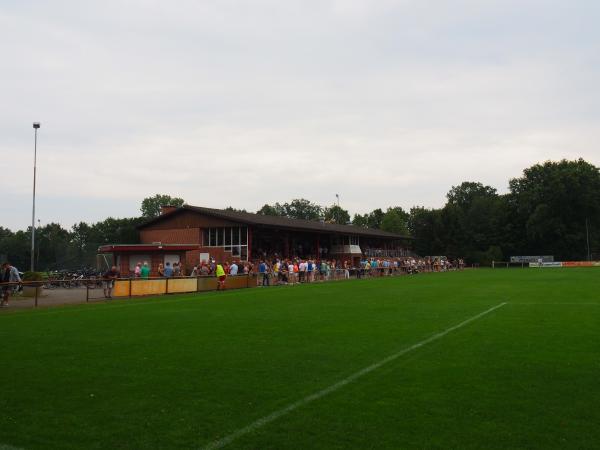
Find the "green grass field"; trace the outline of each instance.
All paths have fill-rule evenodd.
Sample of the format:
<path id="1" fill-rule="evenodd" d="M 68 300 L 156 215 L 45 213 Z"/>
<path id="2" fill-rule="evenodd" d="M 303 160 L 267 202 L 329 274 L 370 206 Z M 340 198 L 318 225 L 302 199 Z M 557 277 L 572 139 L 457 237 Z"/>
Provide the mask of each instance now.
<path id="1" fill-rule="evenodd" d="M 600 448 L 600 269 L 506 269 L 473 271 L 167 297 L 39 310 L 8 312 L 0 316 L 0 449 L 154 449 L 219 447 L 242 449 L 307 449 L 376 448 L 503 449 Z"/>

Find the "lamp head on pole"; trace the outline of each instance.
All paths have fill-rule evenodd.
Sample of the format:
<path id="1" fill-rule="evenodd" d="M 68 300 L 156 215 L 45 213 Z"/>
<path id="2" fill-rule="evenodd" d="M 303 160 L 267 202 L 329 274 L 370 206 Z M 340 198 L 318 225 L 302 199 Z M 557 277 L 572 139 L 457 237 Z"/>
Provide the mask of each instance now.
<path id="1" fill-rule="evenodd" d="M 35 129 L 39 129 L 41 126 L 40 122 L 33 122 L 33 128 Z"/>

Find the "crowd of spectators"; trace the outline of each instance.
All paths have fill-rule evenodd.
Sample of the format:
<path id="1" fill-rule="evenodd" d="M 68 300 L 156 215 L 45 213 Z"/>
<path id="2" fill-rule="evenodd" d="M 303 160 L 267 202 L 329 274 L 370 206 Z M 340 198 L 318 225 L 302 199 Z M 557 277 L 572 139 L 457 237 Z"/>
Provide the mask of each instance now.
<path id="1" fill-rule="evenodd" d="M 451 270 L 462 270 L 465 262 L 461 259 L 451 260 L 444 257 L 434 257 L 416 258 L 412 257 L 392 258 L 364 258 L 353 263 L 348 260 L 305 258 L 281 258 L 276 255 L 269 259 L 265 258 L 255 263 L 236 260 L 230 263 L 226 262 L 221 265 L 224 272 L 227 276 L 243 275 L 257 273 L 260 285 L 306 283 L 353 277 L 357 278 L 396 275 L 404 273 L 409 274 L 414 274 L 422 272 L 443 272 Z M 171 263 L 160 264 L 158 268 L 158 276 L 168 278 L 207 276 L 216 276 L 219 264 L 212 258 L 208 261 L 202 261 L 196 265 L 187 273 L 182 263 Z M 134 278 L 150 278 L 150 269 L 147 262 L 138 262 L 133 272 Z"/>
<path id="2" fill-rule="evenodd" d="M 203 261 L 196 265 L 187 274 L 183 264 L 176 262 L 172 264 L 167 262 L 158 266 L 159 277 L 170 278 L 213 276 L 219 279 L 219 289 L 224 289 L 226 277 L 231 276 L 256 274 L 258 285 L 310 283 L 341 279 L 375 277 L 409 274 L 415 274 L 423 272 L 444 272 L 454 270 L 463 270 L 465 266 L 463 259 L 451 260 L 445 257 L 434 257 L 416 258 L 412 257 L 390 258 L 363 258 L 352 263 L 348 260 L 305 258 L 281 258 L 276 255 L 269 259 L 264 258 L 255 264 L 238 260 L 221 264 L 212 259 L 208 261 Z M 0 268 L 0 307 L 6 307 L 10 296 L 22 281 L 17 268 L 5 262 Z M 105 298 L 111 299 L 115 280 L 121 277 L 116 265 L 112 267 L 101 275 Z M 132 278 L 149 279 L 151 271 L 148 261 L 140 262 L 135 265 Z"/>
<path id="3" fill-rule="evenodd" d="M 422 272 L 443 272 L 453 270 L 463 270 L 465 266 L 463 259 L 452 260 L 442 257 L 413 258 L 411 257 L 382 259 L 378 258 L 363 258 L 354 265 L 349 260 L 325 259 L 320 260 L 295 258 L 287 259 L 274 258 L 270 261 L 263 259 L 258 263 L 258 283 L 263 286 L 267 286 L 271 284 L 284 284 L 307 283 L 318 281 L 327 281 L 333 279 L 343 279 L 398 275 L 403 274 L 416 274 Z"/>

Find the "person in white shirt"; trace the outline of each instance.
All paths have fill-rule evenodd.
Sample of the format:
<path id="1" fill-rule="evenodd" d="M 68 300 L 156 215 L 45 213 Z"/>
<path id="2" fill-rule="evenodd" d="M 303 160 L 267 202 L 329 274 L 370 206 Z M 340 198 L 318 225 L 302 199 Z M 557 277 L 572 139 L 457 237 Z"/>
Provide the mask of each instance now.
<path id="1" fill-rule="evenodd" d="M 349 261 L 346 260 L 344 263 L 344 277 L 345 279 L 349 279 L 350 277 L 350 273 L 349 271 L 350 265 Z"/>
<path id="2" fill-rule="evenodd" d="M 230 271 L 229 274 L 232 275 L 237 275 L 238 273 L 238 266 L 234 261 L 230 267 Z"/>
<path id="3" fill-rule="evenodd" d="M 307 267 L 308 265 L 306 261 L 302 261 L 299 265 L 299 280 L 301 283 L 306 281 L 306 277 Z"/>

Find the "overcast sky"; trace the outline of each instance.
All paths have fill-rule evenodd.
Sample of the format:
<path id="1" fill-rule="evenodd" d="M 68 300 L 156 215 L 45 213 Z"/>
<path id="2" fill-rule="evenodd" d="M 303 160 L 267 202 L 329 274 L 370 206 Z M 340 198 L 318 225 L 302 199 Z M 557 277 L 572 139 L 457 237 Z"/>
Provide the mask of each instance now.
<path id="1" fill-rule="evenodd" d="M 182 197 L 190 204 L 221 208 L 229 205 L 253 211 L 268 203 L 302 197 L 330 206 L 339 192 L 342 206 L 356 214 L 391 205 L 441 207 L 451 186 L 464 181 L 480 181 L 505 192 L 509 178 L 521 175 L 522 169 L 542 160 L 580 157 L 600 166 L 600 1 L 475 0 L 449 1 L 408 0 L 114 1 L 0 1 L 0 186 L 2 193 L 0 226 L 24 229 L 31 221 L 33 121 L 42 121 L 38 143 L 38 215 L 42 224 L 54 221 L 69 227 L 76 222 L 138 215 L 141 199 L 159 192 Z"/>

